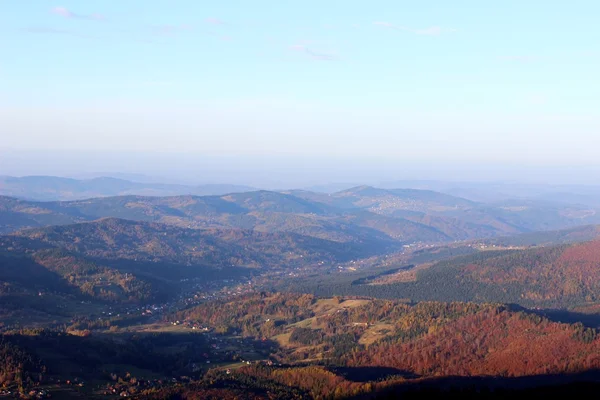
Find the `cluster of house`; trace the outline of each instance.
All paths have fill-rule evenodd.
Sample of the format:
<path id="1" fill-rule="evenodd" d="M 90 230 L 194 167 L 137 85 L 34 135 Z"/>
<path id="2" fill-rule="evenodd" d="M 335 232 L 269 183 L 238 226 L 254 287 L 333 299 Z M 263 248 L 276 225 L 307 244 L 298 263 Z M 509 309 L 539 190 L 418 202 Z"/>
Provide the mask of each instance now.
<path id="1" fill-rule="evenodd" d="M 31 399 L 42 399 L 51 397 L 47 390 L 32 390 L 28 393 L 28 397 Z"/>
<path id="2" fill-rule="evenodd" d="M 103 395 L 107 396 L 132 397 L 136 395 L 136 393 L 149 388 L 161 387 L 169 383 L 189 382 L 191 381 L 190 377 L 182 376 L 178 378 L 162 379 L 157 379 L 151 380 L 131 378 L 123 380 L 119 380 L 119 382 L 108 384 L 103 390 Z"/>

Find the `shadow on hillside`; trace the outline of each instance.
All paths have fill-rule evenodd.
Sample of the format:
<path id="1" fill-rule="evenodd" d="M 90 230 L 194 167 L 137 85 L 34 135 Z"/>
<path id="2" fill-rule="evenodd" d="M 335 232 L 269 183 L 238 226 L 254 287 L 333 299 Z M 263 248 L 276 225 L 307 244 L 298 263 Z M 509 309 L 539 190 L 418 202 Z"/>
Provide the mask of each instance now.
<path id="1" fill-rule="evenodd" d="M 119 372 L 138 371 L 139 377 L 159 376 L 163 378 L 175 378 L 181 376 L 192 376 L 199 371 L 194 365 L 206 370 L 217 364 L 232 362 L 241 358 L 248 360 L 266 360 L 271 353 L 277 351 L 278 343 L 268 340 L 236 339 L 218 335 L 208 335 L 191 331 L 187 332 L 152 332 L 94 333 L 88 336 L 82 336 L 49 330 L 44 331 L 31 331 L 26 334 L 16 334 L 0 338 L 32 355 L 39 358 L 50 376 L 61 379 L 77 377 L 87 379 L 106 379 L 106 372 Z"/>
<path id="2" fill-rule="evenodd" d="M 352 286 L 359 285 L 367 284 L 378 278 L 382 278 L 386 276 L 394 274 L 400 271 L 408 271 L 416 266 L 412 264 L 405 266 L 391 269 L 387 269 L 382 272 L 354 280 L 351 283 Z"/>
<path id="3" fill-rule="evenodd" d="M 511 303 L 507 305 L 512 312 L 524 312 L 546 318 L 553 322 L 574 324 L 580 322 L 585 326 L 591 328 L 600 328 L 600 313 L 584 313 L 561 309 L 533 309 L 524 307 L 520 305 Z"/>
<path id="4" fill-rule="evenodd" d="M 196 279 L 209 280 L 232 279 L 246 277 L 250 277 L 258 272 L 250 268 L 236 267 L 216 268 L 197 264 L 189 265 L 178 264 L 159 261 L 139 261 L 126 259 L 94 258 L 90 257 L 90 259 L 99 264 L 113 268 L 123 272 L 131 272 L 142 276 L 169 281 L 177 281 L 183 279 Z"/>
<path id="5" fill-rule="evenodd" d="M 358 382 L 365 382 L 382 380 L 391 376 L 398 377 L 402 377 L 408 379 L 417 379 L 419 376 L 409 371 L 407 371 L 389 367 L 331 367 L 330 370 L 336 374 L 342 376 L 349 381 Z"/>
<path id="6" fill-rule="evenodd" d="M 587 327 L 594 328 L 600 328 L 600 314 L 590 314 L 566 310 L 554 309 L 546 309 L 544 310 L 530 310 L 533 312 L 541 316 L 543 316 L 555 322 L 570 323 L 570 324 L 580 322 Z"/>
<path id="7" fill-rule="evenodd" d="M 35 261 L 20 254 L 15 255 L 11 254 L 4 254 L 0 253 L 0 281 L 8 282 L 10 284 L 15 284 L 32 291 L 45 290 L 55 291 L 70 294 L 76 293 L 64 278 L 57 273 L 52 271 Z"/>
<path id="8" fill-rule="evenodd" d="M 600 390 L 600 370 L 592 370 L 581 373 L 545 375 L 512 378 L 494 377 L 451 377 L 424 379 L 410 382 L 400 383 L 379 391 L 349 398 L 355 400 L 363 400 L 414 399 L 434 398 L 455 399 L 487 398 L 496 399 L 545 398 L 539 396 L 548 396 L 548 398 L 556 398 L 562 396 L 595 395 L 589 398 L 596 398 Z"/>

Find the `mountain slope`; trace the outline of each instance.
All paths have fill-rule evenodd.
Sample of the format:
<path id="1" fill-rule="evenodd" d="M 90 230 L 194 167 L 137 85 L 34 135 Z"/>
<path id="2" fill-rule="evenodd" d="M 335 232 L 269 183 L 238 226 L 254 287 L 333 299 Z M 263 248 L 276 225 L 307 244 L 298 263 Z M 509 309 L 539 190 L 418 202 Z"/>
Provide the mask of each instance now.
<path id="1" fill-rule="evenodd" d="M 428 268 L 420 268 L 416 273 L 416 277 L 413 281 L 398 283 L 364 284 L 355 282 L 351 284 L 331 278 L 313 282 L 297 283 L 295 289 L 313 292 L 320 295 L 357 295 L 387 298 L 400 298 L 418 301 L 432 300 L 439 301 L 469 301 L 514 303 L 529 307 L 562 308 L 573 308 L 600 302 L 600 240 L 575 244 L 514 250 L 479 251 L 473 254 L 453 258 L 439 262 Z"/>
<path id="2" fill-rule="evenodd" d="M 466 240 L 474 238 L 480 238 L 493 237 L 498 235 L 507 230 L 483 223 L 479 223 L 467 222 L 457 218 L 439 215 L 433 215 L 417 212 L 413 212 L 403 218 L 434 229 L 442 233 L 453 240 Z M 399 213 L 395 213 L 397 216 Z"/>
<path id="3" fill-rule="evenodd" d="M 395 218 L 367 211 L 349 211 L 343 215 L 342 220 L 355 225 L 376 230 L 384 233 L 390 237 L 405 243 L 424 242 L 444 242 L 452 240 L 456 238 L 456 232 L 444 232 L 428 225 L 412 221 L 407 218 Z"/>
<path id="4" fill-rule="evenodd" d="M 25 295 L 37 297 L 53 293 L 58 295 L 114 302 L 140 302 L 155 299 L 160 295 L 165 297 L 166 293 L 160 293 L 160 288 L 153 286 L 151 281 L 142 277 L 133 274 L 125 273 L 63 250 L 50 248 L 36 251 L 25 254 L 0 248 L 0 280 L 4 286 L 0 292 L 4 297 L 0 296 L 4 302 L 9 301 L 6 296 Z"/>

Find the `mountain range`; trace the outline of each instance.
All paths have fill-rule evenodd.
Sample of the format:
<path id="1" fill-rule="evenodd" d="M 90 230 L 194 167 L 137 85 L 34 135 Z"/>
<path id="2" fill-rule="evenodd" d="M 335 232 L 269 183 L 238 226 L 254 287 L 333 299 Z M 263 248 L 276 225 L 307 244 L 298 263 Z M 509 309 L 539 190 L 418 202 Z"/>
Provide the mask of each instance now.
<path id="1" fill-rule="evenodd" d="M 432 191 L 408 189 L 388 190 L 362 186 L 331 194 L 327 194 L 297 190 L 285 192 L 258 191 L 209 196 L 171 196 L 167 197 L 121 196 L 94 198 L 82 200 L 40 202 L 0 196 L 0 233 L 9 233 L 21 229 L 92 221 L 101 218 L 112 217 L 151 222 L 159 222 L 189 228 L 233 228 L 272 232 L 290 232 L 340 242 L 357 242 L 369 240 L 409 243 L 425 242 L 430 243 L 509 235 L 535 231 L 560 229 L 600 222 L 600 216 L 594 208 L 584 206 L 562 205 L 552 203 L 513 200 L 497 204 L 484 204 Z"/>
<path id="2" fill-rule="evenodd" d="M 50 176 L 26 176 L 20 177 L 0 176 L 0 195 L 15 197 L 28 200 L 53 201 L 81 200 L 86 198 L 130 195 L 150 196 L 204 195 L 220 195 L 237 192 L 255 191 L 258 189 L 245 185 L 219 184 L 205 184 L 197 185 L 170 181 L 164 178 L 154 178 L 137 174 L 106 173 L 102 174 L 92 174 L 79 179 Z M 424 191 L 432 191 L 481 203 L 497 203 L 513 199 L 551 202 L 563 204 L 572 204 L 593 207 L 600 207 L 600 187 L 592 185 L 560 184 L 531 184 L 504 182 L 456 182 L 425 180 L 384 181 L 374 186 L 384 189 L 408 188 Z M 358 187 L 360 183 L 334 183 L 306 186 L 305 191 L 323 194 L 334 194 Z"/>

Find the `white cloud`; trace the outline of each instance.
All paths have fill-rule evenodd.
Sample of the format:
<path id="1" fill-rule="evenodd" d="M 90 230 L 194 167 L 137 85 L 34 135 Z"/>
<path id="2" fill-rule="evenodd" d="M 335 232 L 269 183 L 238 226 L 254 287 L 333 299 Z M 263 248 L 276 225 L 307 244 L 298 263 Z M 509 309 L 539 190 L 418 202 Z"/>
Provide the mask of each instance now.
<path id="1" fill-rule="evenodd" d="M 206 17 L 205 22 L 213 25 L 225 25 L 225 23 L 224 21 L 217 18 L 212 18 L 207 18 Z"/>
<path id="2" fill-rule="evenodd" d="M 51 11 L 53 14 L 61 16 L 65 18 L 72 19 L 81 19 L 101 21 L 105 20 L 105 17 L 103 15 L 95 13 L 91 14 L 79 14 L 72 11 L 64 7 L 54 7 Z"/>

